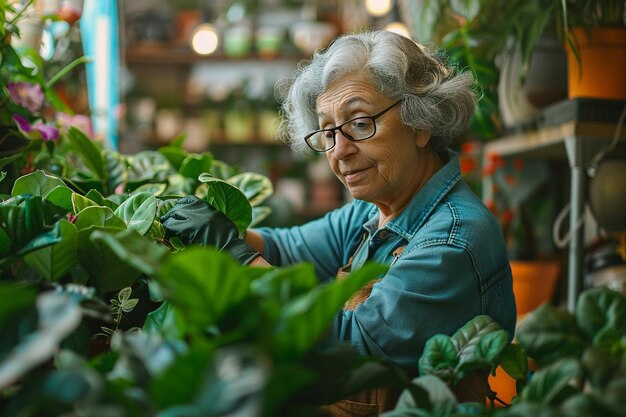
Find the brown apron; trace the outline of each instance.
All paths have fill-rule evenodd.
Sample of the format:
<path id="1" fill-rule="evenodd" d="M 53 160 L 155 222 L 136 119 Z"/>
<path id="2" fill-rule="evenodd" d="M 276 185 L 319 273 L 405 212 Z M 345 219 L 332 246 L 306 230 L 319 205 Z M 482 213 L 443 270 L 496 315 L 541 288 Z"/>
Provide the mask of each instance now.
<path id="1" fill-rule="evenodd" d="M 322 406 L 318 408 L 321 416 L 334 417 L 377 417 L 384 412 L 394 410 L 402 390 L 390 388 L 373 388 L 356 394 L 332 404 Z M 450 387 L 460 403 L 470 401 L 484 403 L 486 396 L 490 391 L 487 379 L 488 371 L 484 372 L 477 372 L 466 377 L 455 386 Z M 365 301 L 370 295 L 374 284 L 382 279 L 375 279 L 365 286 L 345 303 L 344 310 L 355 310 L 357 306 Z M 349 274 L 352 262 L 350 257 L 349 263 L 338 270 L 337 279 L 345 279 Z M 395 262 L 407 246 L 402 246 L 393 251 L 394 259 L 391 264 Z"/>

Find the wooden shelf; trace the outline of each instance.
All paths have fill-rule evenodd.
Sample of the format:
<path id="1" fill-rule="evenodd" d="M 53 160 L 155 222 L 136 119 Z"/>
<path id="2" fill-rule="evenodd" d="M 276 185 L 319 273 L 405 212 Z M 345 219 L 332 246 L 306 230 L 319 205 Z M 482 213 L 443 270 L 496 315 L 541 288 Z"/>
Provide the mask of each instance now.
<path id="1" fill-rule="evenodd" d="M 220 54 L 203 56 L 196 54 L 187 47 L 173 44 L 162 44 L 140 44 L 130 47 L 126 52 L 126 61 L 130 64 L 148 64 L 171 65 L 189 65 L 194 63 L 212 61 L 216 62 L 225 61 L 231 62 L 262 61 L 268 62 L 285 61 L 299 61 L 306 58 L 300 55 L 282 55 L 274 57 L 267 57 L 256 54 L 252 54 L 241 57 L 231 57 Z"/>
<path id="2" fill-rule="evenodd" d="M 564 140 L 569 137 L 580 137 L 585 139 L 585 143 L 589 145 L 593 141 L 597 141 L 598 148 L 606 145 L 612 138 L 616 128 L 616 124 L 592 122 L 578 122 L 572 121 L 563 124 L 517 134 L 508 135 L 485 144 L 485 155 L 494 154 L 504 157 L 508 156 L 533 157 L 551 159 L 563 159 L 565 155 Z M 626 128 L 621 131 L 621 140 L 626 139 Z"/>

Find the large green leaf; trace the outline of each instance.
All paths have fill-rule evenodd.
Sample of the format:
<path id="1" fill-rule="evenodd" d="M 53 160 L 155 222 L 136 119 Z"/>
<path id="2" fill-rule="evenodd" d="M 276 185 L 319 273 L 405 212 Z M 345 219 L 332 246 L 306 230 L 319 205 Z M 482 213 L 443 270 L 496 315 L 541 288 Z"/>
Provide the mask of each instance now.
<path id="1" fill-rule="evenodd" d="M 452 382 L 453 372 L 459 361 L 458 352 L 450 336 L 439 334 L 431 337 L 425 344 L 422 355 L 419 360 L 419 369 L 421 375 L 425 375 L 432 374 L 436 375 L 447 382 Z"/>
<path id="2" fill-rule="evenodd" d="M 21 196 L 15 201 L 10 200 L 5 203 L 0 205 L 0 217 L 3 221 L 5 226 L 5 231 L 12 243 L 12 250 L 16 251 L 24 246 L 45 229 L 47 213 L 40 196 Z"/>
<path id="3" fill-rule="evenodd" d="M 45 196 L 45 199 L 58 206 L 68 211 L 68 212 L 72 210 L 72 202 L 71 198 L 73 193 L 71 189 L 65 186 L 57 186 Z"/>
<path id="4" fill-rule="evenodd" d="M 72 147 L 81 155 L 83 163 L 89 170 L 93 177 L 99 180 L 106 180 L 108 177 L 103 154 L 96 144 L 86 136 L 83 132 L 76 128 L 70 127 L 67 136 Z"/>
<path id="5" fill-rule="evenodd" d="M 118 207 L 114 213 L 124 221 L 127 225 L 127 227 L 135 230 L 142 235 L 146 233 L 150 228 L 155 218 L 157 210 L 157 202 L 155 197 L 151 194 L 146 192 L 135 194 L 133 194 Z"/>
<path id="6" fill-rule="evenodd" d="M 537 361 L 540 365 L 545 366 L 567 356 L 580 356 L 586 344 L 584 336 L 578 327 L 575 318 L 569 313 L 558 309 L 546 303 L 533 311 L 516 332 L 516 337 L 521 346 L 525 349 L 529 356 Z"/>
<path id="7" fill-rule="evenodd" d="M 19 178 L 15 181 L 11 194 L 13 197 L 22 194 L 29 194 L 35 196 L 40 196 L 44 199 L 51 192 L 59 186 L 68 188 L 62 180 L 56 177 L 47 174 L 40 169 Z"/>
<path id="8" fill-rule="evenodd" d="M 221 211 L 230 220 L 234 223 L 240 233 L 244 233 L 252 221 L 252 208 L 245 195 L 236 187 L 223 180 L 211 176 L 207 174 L 202 174 L 199 178 L 200 181 L 207 184 L 208 188 L 205 200 L 215 208 Z"/>
<path id="9" fill-rule="evenodd" d="M 346 279 L 336 280 L 329 283 L 319 285 L 307 293 L 292 300 L 283 308 L 280 319 L 275 332 L 275 340 L 277 344 L 277 349 L 289 356 L 293 355 L 298 356 L 304 354 L 315 345 L 328 330 L 333 318 L 343 306 L 348 299 L 367 283 L 382 276 L 389 268 L 378 264 L 368 263 L 353 273 Z"/>
<path id="10" fill-rule="evenodd" d="M 263 275 L 252 282 L 252 292 L 264 298 L 274 298 L 282 305 L 284 305 L 297 296 L 303 295 L 320 284 L 312 264 L 305 263 L 286 268 L 278 268 L 266 271 Z"/>
<path id="11" fill-rule="evenodd" d="M 448 416 L 455 410 L 457 403 L 456 397 L 447 384 L 439 378 L 433 375 L 423 375 L 412 380 L 412 383 L 426 392 L 426 398 L 420 395 L 417 399 L 407 391 L 403 393 L 398 402 L 397 409 L 417 408 L 418 407 L 432 411 L 432 416 Z"/>
<path id="12" fill-rule="evenodd" d="M 227 182 L 237 187 L 246 197 L 249 201 L 251 206 L 257 206 L 273 194 L 273 187 L 271 181 L 266 176 L 249 172 L 243 172 L 227 179 Z"/>
<path id="13" fill-rule="evenodd" d="M 599 345 L 603 344 L 609 347 L 613 343 L 620 341 L 626 334 L 626 297 L 622 294 L 605 287 L 588 290 L 582 293 L 577 302 L 575 314 L 579 327 L 585 332 L 587 336 L 594 344 Z"/>
<path id="14" fill-rule="evenodd" d="M 189 324 L 201 328 L 216 324 L 229 309 L 240 304 L 249 297 L 251 291 L 250 286 L 251 279 L 246 273 L 246 268 L 239 265 L 227 254 L 219 253 L 209 247 L 192 247 L 180 252 L 174 253 L 165 260 L 156 277 L 162 285 L 164 295 L 183 315 Z"/>
<path id="15" fill-rule="evenodd" d="M 504 371 L 514 379 L 519 380 L 526 377 L 528 372 L 528 359 L 525 351 L 517 344 L 510 344 L 504 351 L 500 360 L 500 365 Z"/>
<path id="16" fill-rule="evenodd" d="M 24 261 L 48 281 L 57 281 L 68 272 L 77 263 L 77 231 L 75 226 L 62 218 L 58 223 L 62 240 L 50 245 L 32 252 L 24 257 Z"/>
<path id="17" fill-rule="evenodd" d="M 184 335 L 184 324 L 178 319 L 176 311 L 172 304 L 168 301 L 164 301 L 156 310 L 150 312 L 147 316 L 143 326 L 143 331 L 149 334 L 161 334 L 165 339 L 178 340 Z"/>
<path id="18" fill-rule="evenodd" d="M 165 409 L 173 406 L 193 403 L 197 397 L 203 384 L 205 377 L 205 371 L 213 359 L 213 346 L 199 345 L 177 358 L 172 365 L 168 368 L 157 378 L 153 382 L 150 387 L 151 396 L 155 403 L 159 409 Z M 185 381 L 185 384 L 181 384 L 180 381 Z"/>
<path id="19" fill-rule="evenodd" d="M 162 261 L 169 252 L 165 247 L 155 244 L 141 235 L 135 230 L 130 228 L 116 233 L 105 232 L 96 230 L 91 236 L 91 240 L 96 243 L 106 245 L 117 257 L 121 261 L 148 276 L 154 276 L 158 270 Z"/>
<path id="20" fill-rule="evenodd" d="M 166 146 L 158 149 L 158 151 L 165 156 L 165 157 L 170 163 L 175 170 L 179 170 L 183 162 L 188 155 L 188 154 L 185 150 L 175 146 Z M 194 179 L 198 178 L 196 176 Z"/>
<path id="21" fill-rule="evenodd" d="M 124 229 L 121 228 L 92 226 L 78 231 L 78 256 L 80 264 L 88 274 L 92 283 L 98 290 L 100 294 L 119 290 L 123 288 L 131 286 L 137 278 L 141 275 L 141 271 L 120 259 L 103 239 L 91 239 L 92 234 L 97 231 L 116 233 Z"/>
<path id="22" fill-rule="evenodd" d="M 115 202 L 104 197 L 101 193 L 96 190 L 92 189 L 84 196 L 88 199 L 94 202 L 98 205 L 108 207 L 114 211 L 119 205 L 115 203 Z"/>
<path id="23" fill-rule="evenodd" d="M 576 359 L 569 358 L 565 358 L 535 372 L 530 381 L 520 395 L 520 399 L 526 401 L 540 403 L 545 405 L 552 404 L 555 400 L 560 398 L 562 392 L 570 386 L 576 379 L 582 375 L 582 370 L 580 364 Z"/>
<path id="24" fill-rule="evenodd" d="M 482 315 L 474 318 L 456 332 L 451 338 L 457 350 L 459 358 L 459 362 L 455 371 L 455 380 L 459 381 L 472 372 L 481 368 L 493 368 L 497 359 L 508 343 L 508 336 L 507 332 L 501 329 L 500 325 L 488 316 Z"/>
<path id="25" fill-rule="evenodd" d="M 88 207 L 96 206 L 100 205 L 85 196 L 83 196 L 77 193 L 73 193 L 71 197 L 72 205 L 72 211 L 76 214 L 87 208 Z M 92 190 L 93 191 L 97 192 L 98 191 Z"/>
<path id="26" fill-rule="evenodd" d="M 103 226 L 124 229 L 126 228 L 126 223 L 116 215 L 114 213 L 110 208 L 99 206 L 91 206 L 84 209 L 77 214 L 77 218 L 75 224 L 76 227 L 79 231 L 93 226 Z"/>
<path id="27" fill-rule="evenodd" d="M 131 191 L 143 184 L 149 182 L 163 182 L 170 175 L 176 173 L 169 162 L 161 153 L 154 151 L 143 151 L 127 157 L 128 169 L 128 187 Z"/>
<path id="28" fill-rule="evenodd" d="M 211 167 L 213 160 L 213 155 L 207 152 L 202 154 L 191 154 L 186 157 L 182 163 L 178 171 L 184 177 L 193 179 L 195 181 L 201 174 L 206 172 L 210 172 Z"/>

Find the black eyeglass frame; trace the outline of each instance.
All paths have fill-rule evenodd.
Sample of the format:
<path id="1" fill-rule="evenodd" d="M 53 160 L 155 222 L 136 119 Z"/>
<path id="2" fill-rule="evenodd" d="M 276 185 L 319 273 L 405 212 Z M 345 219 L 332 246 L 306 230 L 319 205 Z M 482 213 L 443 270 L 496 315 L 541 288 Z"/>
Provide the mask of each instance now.
<path id="1" fill-rule="evenodd" d="M 360 142 L 371 138 L 377 133 L 376 119 L 384 114 L 403 101 L 403 99 L 400 99 L 385 109 L 374 115 L 368 116 L 362 116 L 351 119 L 334 128 L 317 130 L 305 136 L 304 139 L 305 143 L 314 151 L 323 153 L 332 150 L 336 145 L 336 131 L 338 130 L 349 140 L 355 142 Z M 358 119 L 371 119 L 373 124 L 374 129 L 372 134 L 364 138 L 356 139 L 343 131 L 342 127 Z M 333 144 L 329 148 L 322 150 L 316 149 L 309 143 L 309 139 L 315 135 L 324 132 L 332 132 L 333 136 Z"/>

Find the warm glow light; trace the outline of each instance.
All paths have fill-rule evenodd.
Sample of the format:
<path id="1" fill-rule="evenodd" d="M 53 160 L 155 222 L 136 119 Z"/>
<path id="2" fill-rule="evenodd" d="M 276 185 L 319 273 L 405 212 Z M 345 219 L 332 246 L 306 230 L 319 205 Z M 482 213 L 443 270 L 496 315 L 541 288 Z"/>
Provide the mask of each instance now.
<path id="1" fill-rule="evenodd" d="M 368 12 L 373 16 L 379 17 L 385 15 L 390 12 L 392 5 L 392 0 L 366 0 L 365 5 Z"/>
<path id="2" fill-rule="evenodd" d="M 412 38 L 408 29 L 403 23 L 399 22 L 392 22 L 387 25 L 386 25 L 384 29 L 388 31 L 393 32 L 408 38 Z"/>
<path id="3" fill-rule="evenodd" d="M 216 51 L 219 44 L 219 38 L 215 27 L 210 24 L 206 23 L 198 26 L 193 32 L 191 40 L 191 46 L 194 52 L 200 55 L 208 55 Z"/>

